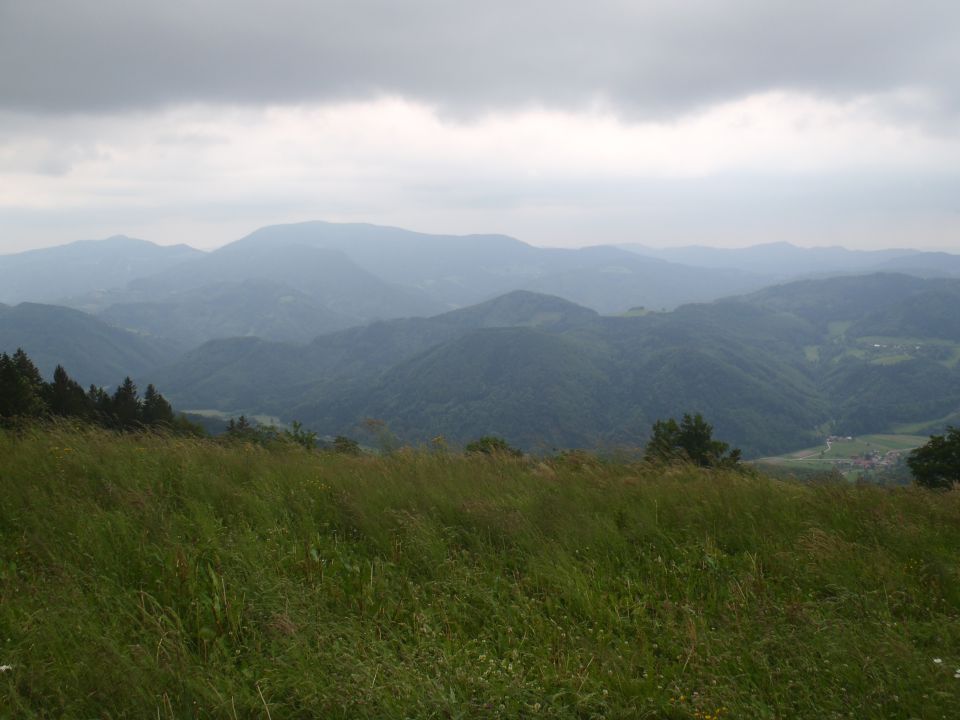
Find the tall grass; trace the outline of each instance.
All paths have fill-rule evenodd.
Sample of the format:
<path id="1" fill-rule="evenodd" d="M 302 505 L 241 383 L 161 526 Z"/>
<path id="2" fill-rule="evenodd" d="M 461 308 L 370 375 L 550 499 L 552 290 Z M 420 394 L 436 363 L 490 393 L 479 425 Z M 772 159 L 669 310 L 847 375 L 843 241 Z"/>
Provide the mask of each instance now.
<path id="1" fill-rule="evenodd" d="M 224 447 L 208 442 L 56 428 L 0 437 L 0 666 L 0 717 L 160 718 L 517 717 L 624 718 L 960 718 L 960 493 L 788 484 L 765 478 L 574 459 L 541 462 L 403 451 L 385 458 L 329 456 L 294 448 Z"/>

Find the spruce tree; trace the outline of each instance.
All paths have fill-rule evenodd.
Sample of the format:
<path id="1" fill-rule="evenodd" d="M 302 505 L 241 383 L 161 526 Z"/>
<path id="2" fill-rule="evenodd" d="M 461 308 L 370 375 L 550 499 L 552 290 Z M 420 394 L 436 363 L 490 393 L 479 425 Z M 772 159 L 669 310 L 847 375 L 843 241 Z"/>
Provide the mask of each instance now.
<path id="1" fill-rule="evenodd" d="M 62 366 L 58 365 L 54 371 L 53 382 L 45 386 L 45 397 L 50 412 L 54 415 L 66 417 L 90 418 L 93 414 L 92 402 L 78 383 L 70 378 Z"/>
<path id="2" fill-rule="evenodd" d="M 0 357 L 0 417 L 8 417 L 34 418 L 44 414 L 46 407 L 41 395 L 44 385 L 37 369 L 22 350 L 18 349 L 13 357 L 3 353 Z"/>
<path id="3" fill-rule="evenodd" d="M 117 389 L 111 399 L 112 420 L 119 429 L 133 429 L 142 423 L 142 406 L 136 386 L 128 375 Z"/>
<path id="4" fill-rule="evenodd" d="M 153 427 L 160 426 L 171 426 L 174 422 L 175 418 L 171 405 L 156 389 L 153 384 L 149 384 L 146 389 L 143 400 L 142 407 L 142 420 L 145 425 Z"/>
<path id="5" fill-rule="evenodd" d="M 39 394 L 42 390 L 45 383 L 39 370 L 22 348 L 18 348 L 12 357 L 12 361 L 18 372 L 31 387 Z"/>

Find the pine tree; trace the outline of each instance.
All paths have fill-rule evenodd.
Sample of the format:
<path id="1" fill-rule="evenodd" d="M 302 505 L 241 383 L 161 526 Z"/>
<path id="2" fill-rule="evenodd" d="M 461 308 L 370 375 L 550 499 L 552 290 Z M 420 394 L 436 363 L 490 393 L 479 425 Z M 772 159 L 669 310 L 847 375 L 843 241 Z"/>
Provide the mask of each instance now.
<path id="1" fill-rule="evenodd" d="M 89 418 L 93 416 L 93 404 L 79 384 L 70 378 L 62 366 L 58 365 L 54 372 L 52 384 L 46 385 L 44 393 L 49 410 L 52 414 L 65 417 Z"/>
<path id="2" fill-rule="evenodd" d="M 18 348 L 12 357 L 12 361 L 18 372 L 33 389 L 39 394 L 45 384 L 39 370 L 22 348 Z"/>
<path id="3" fill-rule="evenodd" d="M 117 389 L 111 399 L 112 420 L 116 427 L 127 430 L 135 428 L 141 424 L 142 412 L 142 406 L 136 386 L 130 377 L 126 377 L 123 382 Z"/>
<path id="4" fill-rule="evenodd" d="M 153 427 L 162 426 L 172 426 L 174 422 L 175 418 L 171 405 L 156 389 L 153 384 L 149 384 L 146 389 L 142 404 L 142 418 L 143 424 Z"/>
<path id="5" fill-rule="evenodd" d="M 12 358 L 4 352 L 0 357 L 0 417 L 10 417 L 33 418 L 38 417 L 45 412 L 46 407 L 41 394 L 44 384 L 36 368 L 23 351 L 19 349 Z"/>
<path id="6" fill-rule="evenodd" d="M 100 424 L 106 426 L 112 425 L 111 420 L 113 415 L 112 410 L 112 401 L 108 393 L 102 388 L 95 385 L 91 384 L 87 392 L 87 396 L 93 413 L 93 418 Z"/>

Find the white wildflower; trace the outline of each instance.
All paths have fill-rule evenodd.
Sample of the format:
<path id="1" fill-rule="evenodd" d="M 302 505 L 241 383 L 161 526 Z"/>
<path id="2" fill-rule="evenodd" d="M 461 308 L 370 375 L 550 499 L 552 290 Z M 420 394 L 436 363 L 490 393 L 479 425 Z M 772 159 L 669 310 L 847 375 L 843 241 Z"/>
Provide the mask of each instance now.
<path id="1" fill-rule="evenodd" d="M 2 664 L 4 665 L 0 665 L 0 673 L 4 673 L 13 670 L 13 666 L 8 664 Z"/>
<path id="2" fill-rule="evenodd" d="M 936 664 L 942 664 L 942 659 L 937 657 L 938 658 L 933 658 L 933 662 Z"/>

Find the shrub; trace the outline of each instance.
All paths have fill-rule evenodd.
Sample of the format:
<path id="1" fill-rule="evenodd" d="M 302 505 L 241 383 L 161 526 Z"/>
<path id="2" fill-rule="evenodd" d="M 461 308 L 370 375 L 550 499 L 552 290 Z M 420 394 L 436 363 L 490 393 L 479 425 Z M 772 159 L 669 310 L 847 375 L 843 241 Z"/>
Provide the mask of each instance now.
<path id="1" fill-rule="evenodd" d="M 924 445 L 911 451 L 906 461 L 913 475 L 915 483 L 923 487 L 943 489 L 949 489 L 960 482 L 960 428 L 948 427 L 945 435 L 935 435 Z"/>
<path id="2" fill-rule="evenodd" d="M 494 436 L 484 436 L 467 444 L 464 450 L 468 453 L 480 453 L 488 455 L 504 455 L 518 457 L 522 457 L 522 451 L 509 445 L 504 439 Z"/>

